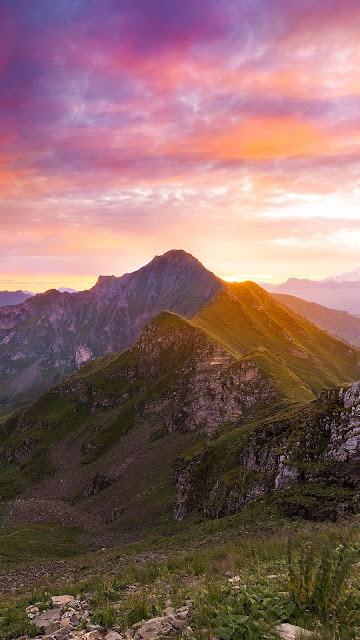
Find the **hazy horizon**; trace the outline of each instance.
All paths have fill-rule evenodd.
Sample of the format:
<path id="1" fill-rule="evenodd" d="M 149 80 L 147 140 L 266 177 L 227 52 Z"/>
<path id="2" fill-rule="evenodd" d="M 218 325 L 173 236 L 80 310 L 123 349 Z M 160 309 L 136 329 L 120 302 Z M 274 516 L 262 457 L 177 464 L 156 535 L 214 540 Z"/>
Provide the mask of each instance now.
<path id="1" fill-rule="evenodd" d="M 72 287 L 60 276 L 56 276 L 53 280 L 45 281 L 38 281 L 37 286 L 27 288 L 21 285 L 21 281 L 16 282 L 4 280 L 4 289 L 0 285 L 0 290 L 12 291 L 21 290 L 27 293 L 42 293 L 49 289 L 68 288 L 73 288 L 78 291 L 89 289 L 95 285 L 100 275 L 114 275 L 119 278 L 126 273 L 139 269 L 149 262 L 154 256 L 149 260 L 140 264 L 131 270 L 124 271 L 124 273 L 100 273 L 95 276 L 77 280 L 80 283 L 85 282 L 84 286 Z M 315 281 L 320 281 L 328 277 L 342 276 L 344 272 L 327 274 L 320 277 L 315 277 L 290 274 L 284 278 L 274 278 L 267 274 L 248 274 L 244 275 L 240 274 L 226 275 L 216 273 L 208 265 L 203 265 L 220 278 L 230 283 L 236 281 L 240 282 L 248 280 L 261 284 L 281 284 L 290 278 L 307 279 Z M 355 267 L 350 271 L 356 271 L 360 267 Z M 10 284 L 14 287 L 9 289 Z"/>

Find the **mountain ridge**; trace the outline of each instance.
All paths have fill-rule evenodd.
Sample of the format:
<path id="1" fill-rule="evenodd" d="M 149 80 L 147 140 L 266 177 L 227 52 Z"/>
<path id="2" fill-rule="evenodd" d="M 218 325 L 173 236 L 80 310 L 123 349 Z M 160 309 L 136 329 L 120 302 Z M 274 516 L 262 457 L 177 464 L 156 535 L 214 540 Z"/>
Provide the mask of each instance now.
<path id="1" fill-rule="evenodd" d="M 12 526 L 53 522 L 84 527 L 99 535 L 112 532 L 121 538 L 151 531 L 154 522 L 165 525 L 197 512 L 208 518 L 216 518 L 238 512 L 249 502 L 279 495 L 288 513 L 321 519 L 356 512 L 360 480 L 354 466 L 360 455 L 358 425 L 360 383 L 321 392 L 317 400 L 280 359 L 261 347 L 244 357 L 236 356 L 194 321 L 164 310 L 148 322 L 133 345 L 126 350 L 92 360 L 31 404 L 1 423 L 0 476 L 3 525 Z M 313 488 L 299 502 L 305 479 Z M 345 474 L 334 468 L 342 461 Z"/>
<path id="2" fill-rule="evenodd" d="M 360 342 L 360 318 L 345 311 L 333 309 L 292 296 L 285 294 L 272 293 L 272 297 L 289 308 L 293 311 L 311 322 L 322 329 L 327 331 L 341 340 L 348 342 L 359 348 Z"/>
<path id="3" fill-rule="evenodd" d="M 102 525 L 122 517 L 117 511 L 120 502 L 127 513 L 122 526 L 139 526 L 139 509 L 142 505 L 145 520 L 149 521 L 164 508 L 168 518 L 172 518 L 175 486 L 172 481 L 173 466 L 179 454 L 214 437 L 225 424 L 245 423 L 261 412 L 272 412 L 282 406 L 302 404 L 313 397 L 287 368 L 264 350 L 238 359 L 190 321 L 166 310 L 150 320 L 134 344 L 127 350 L 92 360 L 68 378 L 2 424 L 3 441 L 0 456 L 5 468 L 0 474 L 3 497 L 18 498 L 6 508 L 5 519 L 6 524 L 35 523 L 53 519 L 70 524 L 88 523 L 86 513 L 90 510 L 96 523 Z M 158 498 L 149 502 L 149 464 L 151 468 L 151 482 Z M 162 498 L 159 493 L 166 477 L 167 490 Z M 65 501 L 67 507 L 63 510 L 60 503 Z"/>

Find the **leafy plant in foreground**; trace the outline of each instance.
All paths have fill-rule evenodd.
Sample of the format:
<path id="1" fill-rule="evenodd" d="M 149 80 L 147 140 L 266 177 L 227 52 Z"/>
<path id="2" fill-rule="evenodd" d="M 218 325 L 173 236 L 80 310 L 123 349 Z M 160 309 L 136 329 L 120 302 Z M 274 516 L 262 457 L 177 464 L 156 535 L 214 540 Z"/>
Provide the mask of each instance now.
<path id="1" fill-rule="evenodd" d="M 272 630 L 275 625 L 290 620 L 296 606 L 291 602 L 286 602 L 284 599 L 258 587 L 251 590 L 245 588 L 236 598 L 225 607 L 218 610 L 217 615 L 217 619 L 222 625 L 215 630 L 221 640 L 243 640 L 241 639 L 255 640 L 271 637 Z"/>

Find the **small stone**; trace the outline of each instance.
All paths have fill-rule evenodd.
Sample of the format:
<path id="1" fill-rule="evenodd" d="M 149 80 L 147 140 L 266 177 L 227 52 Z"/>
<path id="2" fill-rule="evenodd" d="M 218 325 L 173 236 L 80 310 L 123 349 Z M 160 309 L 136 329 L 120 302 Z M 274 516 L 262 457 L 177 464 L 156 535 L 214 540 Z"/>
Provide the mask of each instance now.
<path id="1" fill-rule="evenodd" d="M 175 612 L 175 608 L 170 606 L 168 606 L 164 611 L 164 616 L 169 616 L 174 614 Z"/>
<path id="2" fill-rule="evenodd" d="M 174 629 L 176 629 L 178 631 L 182 631 L 186 628 L 188 623 L 187 618 L 182 619 L 179 617 L 175 617 L 172 622 Z"/>
<path id="3" fill-rule="evenodd" d="M 185 620 L 188 616 L 189 612 L 188 613 L 188 609 L 183 609 L 185 610 L 179 611 L 177 612 L 176 617 L 177 618 L 181 620 Z"/>
<path id="4" fill-rule="evenodd" d="M 102 640 L 104 636 L 104 633 L 98 630 L 93 630 L 88 633 L 87 633 L 82 637 L 87 640 Z"/>
<path id="5" fill-rule="evenodd" d="M 134 630 L 137 630 L 142 626 L 143 622 L 143 621 L 139 622 L 138 622 L 134 624 L 133 624 L 131 628 Z"/>
<path id="6" fill-rule="evenodd" d="M 276 626 L 276 630 L 282 640 L 299 640 L 303 638 L 315 638 L 315 634 L 310 631 L 297 626 L 286 623 Z"/>
<path id="7" fill-rule="evenodd" d="M 117 632 L 112 630 L 113 631 L 109 631 L 104 638 L 104 640 L 122 640 L 123 636 L 118 633 Z"/>
<path id="8" fill-rule="evenodd" d="M 174 624 L 166 617 L 157 617 L 144 622 L 136 632 L 135 636 L 135 640 L 152 640 L 157 637 L 162 636 L 168 636 L 170 632 L 174 630 Z"/>
<path id="9" fill-rule="evenodd" d="M 67 640 L 65 639 L 69 637 L 70 631 L 68 628 L 62 627 L 54 633 L 53 636 L 55 640 Z"/>
<path id="10" fill-rule="evenodd" d="M 39 609 L 37 606 L 31 605 L 27 607 L 26 610 L 25 610 L 29 617 L 32 615 L 32 617 L 40 613 Z"/>

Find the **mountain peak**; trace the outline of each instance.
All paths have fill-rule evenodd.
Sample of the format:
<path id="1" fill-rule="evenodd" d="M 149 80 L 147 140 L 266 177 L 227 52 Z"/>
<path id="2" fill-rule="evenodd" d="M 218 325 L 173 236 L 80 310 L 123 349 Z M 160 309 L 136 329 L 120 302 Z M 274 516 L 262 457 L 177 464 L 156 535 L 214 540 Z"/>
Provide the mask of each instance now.
<path id="1" fill-rule="evenodd" d="M 322 281 L 322 282 L 327 283 L 332 283 L 355 282 L 359 282 L 360 280 L 360 268 L 358 268 L 353 271 L 343 273 L 337 276 L 329 277 Z"/>
<path id="2" fill-rule="evenodd" d="M 199 260 L 191 254 L 181 249 L 172 249 L 160 255 L 156 255 L 152 261 L 152 262 L 161 260 L 164 261 L 185 262 L 190 263 L 201 264 Z"/>

